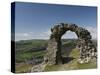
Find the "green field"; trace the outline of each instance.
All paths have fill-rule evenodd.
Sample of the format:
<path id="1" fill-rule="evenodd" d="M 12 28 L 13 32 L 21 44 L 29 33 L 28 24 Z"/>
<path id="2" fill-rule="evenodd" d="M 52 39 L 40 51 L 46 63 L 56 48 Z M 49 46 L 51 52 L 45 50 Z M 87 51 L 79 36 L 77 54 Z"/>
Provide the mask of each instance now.
<path id="1" fill-rule="evenodd" d="M 23 72 L 29 72 L 33 65 L 34 64 L 29 63 L 33 61 L 31 60 L 34 58 L 43 58 L 43 57 L 45 54 L 45 50 L 41 50 L 45 48 L 46 48 L 47 44 L 48 41 L 46 40 L 23 40 L 21 41 L 17 41 L 16 44 L 16 54 L 15 52 L 16 66 L 15 64 L 16 68 L 16 72 L 18 73 Z"/>
<path id="2" fill-rule="evenodd" d="M 16 73 L 26 72 L 30 72 L 31 68 L 35 65 L 33 59 L 35 60 L 39 59 L 37 64 L 41 63 L 43 61 L 43 57 L 46 53 L 46 49 L 48 42 L 48 40 L 37 40 L 33 39 L 35 40 L 27 40 L 17 41 L 16 44 L 16 54 L 15 52 L 16 66 L 15 64 L 16 68 Z M 49 66 L 47 65 L 44 70 L 45 71 L 56 71 L 71 70 L 83 69 L 87 69 L 96 68 L 97 67 L 97 63 L 95 59 L 93 62 L 86 64 L 81 64 L 77 63 L 77 59 L 79 56 L 79 50 L 75 48 L 77 43 L 77 40 L 73 39 L 63 39 L 62 42 L 62 56 L 64 57 L 68 57 L 64 60 L 68 60 L 68 58 L 72 58 L 71 60 L 67 61 L 68 62 L 60 65 L 53 65 Z M 93 41 L 95 45 L 96 45 L 96 41 Z"/>

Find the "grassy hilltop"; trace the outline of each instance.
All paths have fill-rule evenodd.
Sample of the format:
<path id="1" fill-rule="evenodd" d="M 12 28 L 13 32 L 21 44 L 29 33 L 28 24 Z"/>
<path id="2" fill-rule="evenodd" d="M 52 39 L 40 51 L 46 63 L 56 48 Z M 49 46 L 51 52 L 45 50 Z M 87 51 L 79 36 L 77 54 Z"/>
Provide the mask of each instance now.
<path id="1" fill-rule="evenodd" d="M 15 57 L 16 63 L 15 61 L 16 65 L 15 64 L 16 68 L 16 71 L 17 73 L 22 72 L 30 72 L 30 70 L 33 66 L 38 64 L 42 62 L 43 60 L 43 56 L 45 55 L 48 42 L 48 40 L 44 40 L 40 39 L 41 40 L 32 39 L 34 40 L 26 40 L 16 41 L 16 46 L 15 51 L 16 49 Z M 75 39 L 62 39 L 62 55 L 63 57 L 67 57 L 67 59 L 65 59 L 65 62 L 67 62 L 61 65 L 53 65 L 49 66 L 47 65 L 45 69 L 45 71 L 56 71 L 67 70 L 82 69 L 96 68 L 97 67 L 97 63 L 96 62 L 85 64 L 79 64 L 77 63 L 77 59 L 79 56 L 79 50 L 78 50 L 75 48 L 77 43 L 77 40 Z M 93 41 L 96 46 L 96 40 L 93 40 Z"/>

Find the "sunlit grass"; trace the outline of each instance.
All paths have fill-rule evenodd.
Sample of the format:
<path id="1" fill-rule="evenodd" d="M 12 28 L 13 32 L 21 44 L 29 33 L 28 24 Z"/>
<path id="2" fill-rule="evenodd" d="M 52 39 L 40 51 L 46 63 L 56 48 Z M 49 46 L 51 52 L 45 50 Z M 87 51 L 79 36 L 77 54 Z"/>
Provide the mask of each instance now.
<path id="1" fill-rule="evenodd" d="M 14 72 L 19 73 L 23 73 L 30 72 L 32 67 L 34 66 L 30 64 L 20 63 L 22 64 L 17 64 L 16 67 L 16 71 Z"/>
<path id="2" fill-rule="evenodd" d="M 59 65 L 49 65 L 51 66 L 47 65 L 45 68 L 45 71 L 58 71 L 69 70 L 73 70 L 86 69 L 90 69 L 97 68 L 97 63 L 94 59 L 93 62 L 83 64 L 79 64 L 77 61 L 77 60 L 79 57 L 79 50 L 75 48 L 76 49 L 73 49 L 69 56 L 69 57 L 73 57 L 74 59 L 71 61 L 67 63 Z"/>

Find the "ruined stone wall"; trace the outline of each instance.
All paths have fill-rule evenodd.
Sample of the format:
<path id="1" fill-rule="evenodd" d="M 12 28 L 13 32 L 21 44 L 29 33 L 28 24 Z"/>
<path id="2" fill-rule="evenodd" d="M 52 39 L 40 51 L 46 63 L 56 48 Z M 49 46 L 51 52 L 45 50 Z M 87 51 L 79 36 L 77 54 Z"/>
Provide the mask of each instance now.
<path id="1" fill-rule="evenodd" d="M 49 64 L 51 65 L 54 64 L 61 64 L 62 62 L 61 47 L 62 43 L 61 45 L 61 39 L 62 35 L 64 35 L 67 31 L 71 30 L 69 31 L 75 32 L 78 38 L 78 42 L 77 47 L 79 48 L 80 52 L 80 58 L 78 60 L 79 63 L 89 63 L 87 62 L 91 61 L 91 59 L 95 57 L 96 58 L 97 51 L 91 40 L 92 38 L 92 36 L 91 36 L 89 31 L 81 27 L 76 26 L 78 25 L 72 24 L 66 24 L 62 23 L 58 25 L 56 25 L 52 28 L 51 29 L 52 34 L 51 34 L 47 49 L 47 53 L 45 57 L 44 56 L 44 61 Z"/>
<path id="2" fill-rule="evenodd" d="M 97 58 L 97 52 L 96 48 L 93 44 L 91 40 L 92 38 L 92 37 L 89 31 L 81 27 L 76 26 L 78 25 L 72 24 L 66 24 L 62 23 L 58 25 L 55 25 L 52 29 L 51 27 L 51 32 L 52 32 L 50 36 L 50 38 L 48 44 L 47 51 L 44 57 L 44 61 L 40 64 L 32 67 L 31 72 L 42 72 L 44 69 L 46 65 L 62 64 L 63 63 L 62 59 L 61 50 L 62 45 L 61 40 L 62 35 L 63 35 L 68 31 L 70 31 L 75 32 L 78 38 L 77 48 L 80 50 L 80 56 L 78 60 L 78 62 L 82 64 L 82 63 L 86 63 L 90 62 L 93 58 Z"/>

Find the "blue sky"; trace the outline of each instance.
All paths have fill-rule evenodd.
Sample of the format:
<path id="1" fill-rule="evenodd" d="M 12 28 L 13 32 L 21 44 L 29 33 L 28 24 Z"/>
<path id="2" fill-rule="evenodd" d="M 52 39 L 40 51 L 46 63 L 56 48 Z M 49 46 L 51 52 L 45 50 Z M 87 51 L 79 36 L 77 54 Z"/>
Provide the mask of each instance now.
<path id="1" fill-rule="evenodd" d="M 15 40 L 19 40 L 36 39 L 49 39 L 50 33 L 50 28 L 54 26 L 56 24 L 58 24 L 62 22 L 65 23 L 74 23 L 81 27 L 88 29 L 91 33 L 91 36 L 92 34 L 93 38 L 96 38 L 97 36 L 97 9 L 96 7 L 80 6 L 64 5 L 45 4 L 32 3 L 28 3 L 18 2 L 16 4 L 15 10 L 16 8 L 15 13 Z M 75 33 L 71 32 L 67 32 L 62 38 L 77 38 Z"/>

